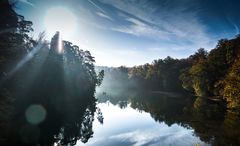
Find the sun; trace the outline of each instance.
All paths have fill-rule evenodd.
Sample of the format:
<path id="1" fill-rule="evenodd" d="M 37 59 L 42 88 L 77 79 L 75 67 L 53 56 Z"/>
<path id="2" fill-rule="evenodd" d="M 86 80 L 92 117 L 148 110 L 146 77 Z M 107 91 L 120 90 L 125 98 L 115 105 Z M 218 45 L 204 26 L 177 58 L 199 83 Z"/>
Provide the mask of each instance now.
<path id="1" fill-rule="evenodd" d="M 76 30 L 77 24 L 77 19 L 75 15 L 68 9 L 63 7 L 55 7 L 50 9 L 46 12 L 46 14 L 44 20 L 44 24 L 47 34 L 52 36 L 53 35 L 54 35 L 56 31 L 58 31 L 60 32 L 62 37 L 64 38 L 71 37 Z"/>

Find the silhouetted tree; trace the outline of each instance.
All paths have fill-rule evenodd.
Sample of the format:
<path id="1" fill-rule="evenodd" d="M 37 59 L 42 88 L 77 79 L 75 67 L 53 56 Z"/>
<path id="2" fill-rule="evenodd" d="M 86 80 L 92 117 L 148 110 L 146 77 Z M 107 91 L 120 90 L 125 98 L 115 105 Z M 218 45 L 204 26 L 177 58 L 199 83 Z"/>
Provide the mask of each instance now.
<path id="1" fill-rule="evenodd" d="M 42 34 L 36 42 L 27 34 L 32 31 L 32 22 L 24 20 L 24 17 L 19 15 L 14 11 L 13 6 L 6 0 L 0 2 L 0 81 L 0 97 L 0 129 L 1 127 L 0 141 L 1 145 L 52 145 L 57 142 L 60 145 L 75 145 L 78 139 L 85 143 L 93 136 L 92 124 L 96 108 L 96 100 L 94 96 L 96 86 L 101 84 L 104 74 L 103 70 L 97 75 L 95 71 L 94 60 L 89 51 L 83 51 L 76 46 L 69 42 L 61 40 L 60 33 L 56 33 L 53 37 L 50 43 L 50 49 L 48 42 L 43 40 Z M 103 123 L 103 118 L 99 109 L 97 113 L 100 122 Z"/>

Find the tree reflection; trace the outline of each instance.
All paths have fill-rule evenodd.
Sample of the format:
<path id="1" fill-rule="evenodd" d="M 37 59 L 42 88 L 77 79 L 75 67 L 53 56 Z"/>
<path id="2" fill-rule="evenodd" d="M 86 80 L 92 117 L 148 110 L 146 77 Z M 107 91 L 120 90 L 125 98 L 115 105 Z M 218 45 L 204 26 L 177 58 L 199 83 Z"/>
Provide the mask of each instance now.
<path id="1" fill-rule="evenodd" d="M 194 129 L 194 134 L 200 138 L 201 140 L 216 146 L 223 145 L 239 145 L 240 141 L 239 137 L 240 135 L 240 131 L 239 127 L 240 117 L 236 112 L 226 110 L 226 103 L 219 101 L 214 101 L 206 98 L 194 97 L 186 94 L 175 97 L 170 97 L 160 94 L 154 94 L 143 90 L 141 91 L 132 91 L 133 93 L 129 93 L 130 91 L 126 91 L 121 95 L 112 97 L 110 92 L 103 95 L 98 96 L 99 101 L 109 100 L 112 104 L 120 106 L 123 100 L 127 102 L 134 109 L 140 112 L 144 111 L 150 114 L 153 119 L 158 122 L 163 122 L 170 126 L 176 123 L 186 128 L 190 128 Z M 122 99 L 122 95 L 127 95 L 124 97 Z M 127 96 L 128 92 L 129 96 Z"/>

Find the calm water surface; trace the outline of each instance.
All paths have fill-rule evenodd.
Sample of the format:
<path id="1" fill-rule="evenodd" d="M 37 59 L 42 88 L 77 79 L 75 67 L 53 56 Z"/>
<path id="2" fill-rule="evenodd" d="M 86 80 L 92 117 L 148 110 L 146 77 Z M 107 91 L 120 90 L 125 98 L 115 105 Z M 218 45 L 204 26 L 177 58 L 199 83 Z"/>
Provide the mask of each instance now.
<path id="1" fill-rule="evenodd" d="M 148 93 L 144 92 L 145 93 L 131 93 L 126 92 L 119 94 L 109 94 L 107 93 L 97 94 L 98 101 L 97 106 L 101 111 L 104 118 L 103 124 L 99 123 L 96 117 L 93 123 L 93 135 L 85 144 L 80 141 L 76 142 L 78 146 L 160 146 L 193 146 L 197 145 L 206 146 L 210 145 L 215 146 L 228 145 L 239 146 L 240 142 L 240 117 L 238 112 L 228 111 L 225 107 L 223 102 L 210 100 L 205 98 L 199 98 L 186 95 L 171 93 L 156 93 L 152 92 Z"/>
<path id="2" fill-rule="evenodd" d="M 77 143 L 78 146 L 84 145 L 89 146 L 123 146 L 128 145 L 139 146 L 148 145 L 155 146 L 164 145 L 193 146 L 199 143 L 201 146 L 210 145 L 200 140 L 200 138 L 194 134 L 194 130 L 190 127 L 187 128 L 175 123 L 170 126 L 163 122 L 157 122 L 153 119 L 149 113 L 142 111 L 134 109 L 128 104 L 123 109 L 118 105 L 114 105 L 109 102 L 104 103 L 99 103 L 98 106 L 102 111 L 104 118 L 104 125 L 100 124 L 96 119 L 93 125 L 94 136 L 85 145 L 80 142 Z"/>

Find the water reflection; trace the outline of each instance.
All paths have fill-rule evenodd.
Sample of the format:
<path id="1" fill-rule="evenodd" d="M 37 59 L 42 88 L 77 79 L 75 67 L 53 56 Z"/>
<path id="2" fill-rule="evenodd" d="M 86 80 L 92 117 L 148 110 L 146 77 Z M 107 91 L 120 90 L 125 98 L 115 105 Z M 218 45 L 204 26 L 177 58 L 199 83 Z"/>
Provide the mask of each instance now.
<path id="1" fill-rule="evenodd" d="M 121 109 L 119 106 L 114 105 L 111 103 L 100 103 L 99 106 L 103 112 L 104 118 L 104 125 L 100 125 L 95 122 L 93 128 L 95 132 L 93 138 L 89 140 L 90 141 L 84 145 L 89 146 L 94 146 L 98 145 L 109 146 L 124 146 L 122 145 L 131 146 L 138 146 L 151 145 L 155 146 L 160 145 L 164 145 L 193 146 L 197 144 L 203 145 L 209 145 L 201 141 L 198 137 L 194 136 L 193 129 L 184 127 L 177 124 L 173 124 L 170 126 L 163 122 L 158 123 L 154 121 L 149 113 L 143 111 L 139 112 L 131 107 L 131 104 L 127 104 L 127 106 Z M 82 146 L 83 144 L 79 142 L 77 145 Z"/>
<path id="2" fill-rule="evenodd" d="M 103 123 L 103 118 L 100 109 L 96 107 L 96 102 L 94 96 L 91 97 L 88 97 L 88 100 L 80 102 L 75 105 L 68 105 L 62 106 L 62 110 L 58 111 L 50 106 L 43 104 L 35 104 L 31 105 L 27 108 L 22 108 L 16 113 L 8 113 L 13 108 L 10 104 L 4 103 L 0 108 L 0 116 L 1 114 L 0 126 L 1 130 L 0 135 L 0 145 L 44 145 L 49 146 L 54 144 L 61 145 L 75 145 L 78 140 L 85 144 L 93 135 L 93 130 L 92 126 L 94 119 L 94 114 L 101 123 Z M 22 109 L 27 109 L 23 111 Z"/>
<path id="3" fill-rule="evenodd" d="M 239 127 L 240 117 L 238 113 L 233 111 L 228 111 L 225 107 L 225 103 L 218 101 L 214 101 L 204 98 L 198 98 L 187 95 L 177 96 L 166 96 L 168 94 L 135 92 L 136 93 L 129 93 L 129 97 L 126 92 L 119 96 L 112 96 L 109 94 L 99 94 L 98 96 L 99 102 L 103 103 L 107 101 L 110 102 L 107 110 L 112 111 L 113 105 L 119 108 L 119 110 L 122 109 L 123 115 L 126 114 L 126 117 L 115 117 L 122 123 L 121 119 L 128 121 L 125 125 L 120 125 L 123 127 L 129 124 L 137 129 L 138 132 L 135 131 L 130 134 L 129 132 L 125 133 L 127 135 L 122 136 L 120 141 L 130 141 L 134 143 L 127 143 L 131 145 L 196 145 L 196 144 L 207 145 L 240 145 L 240 125 Z M 148 142 L 140 144 L 136 141 L 136 134 L 144 140 L 147 136 Z M 145 125 L 150 123 L 145 121 L 143 117 L 147 114 L 149 114 L 145 119 L 154 119 L 155 122 L 152 122 L 147 129 Z M 165 139 L 171 139 L 169 143 L 160 138 L 162 131 L 165 135 Z M 187 143 L 182 143 L 173 138 L 180 136 Z M 103 109 L 103 113 L 106 120 L 111 117 L 114 113 L 106 116 Z M 136 115 L 140 115 L 133 121 L 129 121 L 130 117 L 136 117 Z M 130 112 L 130 109 L 135 111 L 135 114 L 128 116 Z M 112 130 L 117 129 L 114 127 L 106 127 Z M 147 133 L 146 129 L 152 131 Z M 151 136 L 147 134 L 151 132 Z M 119 143 L 117 142 L 113 144 Z M 178 130 L 180 131 L 173 131 Z"/>
<path id="4" fill-rule="evenodd" d="M 213 101 L 203 98 L 198 98 L 187 95 L 169 96 L 159 93 L 135 92 L 129 93 L 125 92 L 119 96 L 111 96 L 106 93 L 97 95 L 98 104 L 93 94 L 86 94 L 78 101 L 66 103 L 61 105 L 61 110 L 51 105 L 60 104 L 57 100 L 49 105 L 43 102 L 38 104 L 27 105 L 14 119 L 11 124 L 15 127 L 8 126 L 8 114 L 1 118 L 1 122 L 2 134 L 0 132 L 1 140 L 4 140 L 3 133 L 7 133 L 8 137 L 7 142 L 11 144 L 22 145 L 34 145 L 38 144 L 43 145 L 54 145 L 52 144 L 63 145 L 93 146 L 97 145 L 110 146 L 134 145 L 132 146 L 159 145 L 164 145 L 193 146 L 199 144 L 202 146 L 209 145 L 217 146 L 226 145 L 240 145 L 240 116 L 237 112 L 229 111 L 224 107 L 224 103 Z M 12 107 L 0 107 L 9 110 Z M 42 115 L 35 118 L 36 115 Z M 0 110 L 1 113 L 5 110 Z"/>
<path id="5" fill-rule="evenodd" d="M 81 102 L 76 105 L 67 106 L 63 106 L 61 111 L 57 111 L 45 105 L 30 105 L 26 110 L 26 115 L 25 117 L 20 110 L 18 114 L 14 114 L 15 117 L 12 118 L 6 117 L 1 118 L 1 135 L 0 143 L 4 145 L 44 145 L 49 146 L 54 144 L 61 145 L 75 145 L 78 140 L 85 144 L 93 135 L 93 130 L 92 126 L 94 119 L 95 114 L 97 118 L 103 124 L 103 118 L 100 109 L 96 107 L 95 97 L 90 98 L 89 96 L 88 102 Z M 0 110 L 2 116 L 4 111 L 5 110 Z"/>

